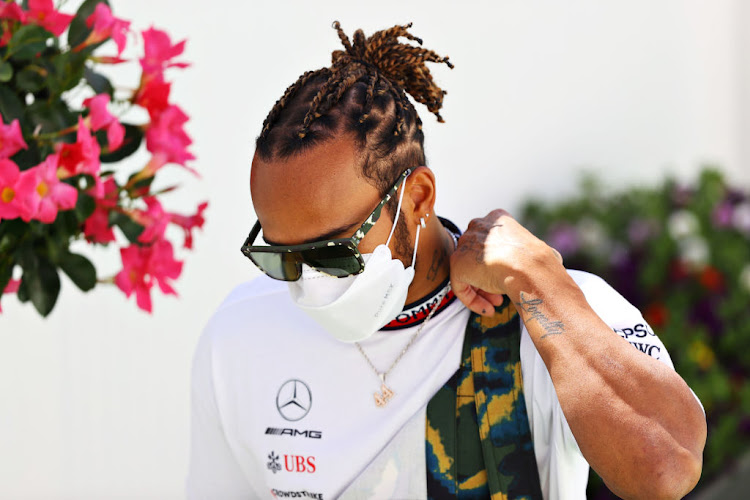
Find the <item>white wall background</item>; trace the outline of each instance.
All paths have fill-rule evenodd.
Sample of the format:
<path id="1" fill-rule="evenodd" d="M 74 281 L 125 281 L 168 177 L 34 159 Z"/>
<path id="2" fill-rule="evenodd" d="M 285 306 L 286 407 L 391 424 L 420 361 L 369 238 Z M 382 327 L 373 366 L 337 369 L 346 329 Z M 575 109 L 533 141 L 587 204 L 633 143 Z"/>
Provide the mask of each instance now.
<path id="1" fill-rule="evenodd" d="M 172 72 L 173 99 L 193 117 L 188 128 L 195 141 L 196 167 L 204 175 L 200 181 L 173 167 L 163 175 L 163 183 L 180 182 L 184 188 L 164 200 L 170 209 L 189 211 L 202 199 L 210 200 L 206 225 L 187 257 L 177 299 L 155 296 L 155 313 L 143 314 L 115 288 L 104 286 L 84 296 L 66 279 L 55 311 L 44 321 L 31 308 L 6 295 L 0 320 L 0 499 L 181 499 L 188 454 L 190 357 L 202 326 L 230 288 L 256 274 L 238 249 L 253 220 L 247 180 L 254 139 L 267 112 L 286 87 L 304 71 L 329 64 L 330 52 L 340 45 L 330 23 L 338 18 L 348 33 L 361 26 L 366 32 L 410 21 L 426 46 L 452 58 L 456 70 L 434 69 L 439 84 L 448 90 L 441 126 L 423 108 L 429 163 L 438 176 L 440 212 L 462 225 L 498 206 L 514 210 L 529 195 L 557 198 L 573 192 L 581 167 L 596 170 L 611 185 L 658 181 L 668 172 L 691 180 L 703 161 L 720 164 L 733 181 L 750 186 L 750 103 L 750 6 L 741 0 L 615 0 L 445 2 L 427 1 L 332 2 L 210 2 L 195 0 L 112 0 L 116 14 L 143 30 L 152 24 L 167 29 L 174 39 L 189 38 L 185 58 L 194 64 L 185 72 Z M 103 276 L 117 272 L 117 253 L 105 250 L 91 252 Z M 117 71 L 117 83 L 136 85 L 135 65 Z"/>

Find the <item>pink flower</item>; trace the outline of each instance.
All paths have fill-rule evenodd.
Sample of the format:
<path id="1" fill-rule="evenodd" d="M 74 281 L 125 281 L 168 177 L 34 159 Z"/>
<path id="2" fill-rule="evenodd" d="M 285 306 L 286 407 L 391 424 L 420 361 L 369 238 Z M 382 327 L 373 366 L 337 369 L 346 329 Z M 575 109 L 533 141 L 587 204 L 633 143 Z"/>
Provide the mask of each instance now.
<path id="1" fill-rule="evenodd" d="M 176 163 L 186 167 L 185 162 L 195 158 L 192 154 L 187 151 L 187 147 L 193 142 L 183 129 L 183 125 L 190 119 L 177 105 L 170 105 L 152 121 L 146 132 L 146 148 L 155 155 L 160 157 L 161 163 Z"/>
<path id="2" fill-rule="evenodd" d="M 163 111 L 169 106 L 168 102 L 171 84 L 165 81 L 161 75 L 148 79 L 141 87 L 135 96 L 134 103 L 146 109 L 153 120 Z"/>
<path id="3" fill-rule="evenodd" d="M 18 196 L 17 189 L 17 182 L 20 176 L 19 168 L 15 163 L 7 159 L 0 159 L 0 220 L 17 218 L 20 214 L 22 197 Z"/>
<path id="4" fill-rule="evenodd" d="M 21 280 L 11 279 L 6 286 L 0 295 L 12 293 L 17 293 Z M 0 306 L 0 312 L 2 312 L 2 308 Z"/>
<path id="5" fill-rule="evenodd" d="M 4 1 L 0 0 L 0 19 L 24 22 L 26 21 L 26 15 L 19 5 L 13 1 Z"/>
<path id="6" fill-rule="evenodd" d="M 138 223 L 144 226 L 144 231 L 139 235 L 138 240 L 143 243 L 148 243 L 163 238 L 166 227 L 169 221 L 169 215 L 164 211 L 162 206 L 158 200 L 152 196 L 143 198 L 147 206 L 147 211 L 138 210 L 134 212 L 133 219 Z"/>
<path id="7" fill-rule="evenodd" d="M 138 307 L 149 312 L 153 311 L 150 294 L 150 289 L 152 285 L 152 279 L 149 275 L 148 264 L 150 253 L 150 248 L 137 245 L 131 245 L 120 250 L 123 268 L 114 278 L 115 283 L 129 298 L 134 291 Z"/>
<path id="8" fill-rule="evenodd" d="M 96 203 L 106 208 L 113 209 L 118 205 L 118 200 L 119 194 L 118 187 L 113 177 L 107 177 L 102 183 L 103 188 L 101 196 L 96 198 Z"/>
<path id="9" fill-rule="evenodd" d="M 54 9 L 53 0 L 28 0 L 29 10 L 27 14 L 27 22 L 36 24 L 46 29 L 56 36 L 60 36 L 68 27 L 74 16 L 61 13 Z"/>
<path id="10" fill-rule="evenodd" d="M 76 143 L 70 144 L 64 144 L 58 148 L 60 159 L 60 168 L 64 169 L 69 176 L 84 174 L 88 174 L 93 176 L 98 179 L 100 167 L 99 154 L 100 156 L 100 147 L 97 141 L 91 134 L 84 120 L 79 115 Z M 96 196 L 101 196 L 102 191 L 97 188 Z M 97 181 L 97 187 L 99 188 L 99 182 Z"/>
<path id="11" fill-rule="evenodd" d="M 17 293 L 18 289 L 20 285 L 21 281 L 20 279 L 11 279 L 6 286 L 3 292 L 3 294 L 10 293 Z"/>
<path id="12" fill-rule="evenodd" d="M 86 41 L 81 45 L 86 46 L 98 43 L 111 37 L 116 44 L 118 49 L 118 56 L 120 56 L 124 49 L 126 44 L 126 37 L 131 23 L 114 17 L 110 9 L 104 2 L 97 4 L 94 12 L 87 18 L 86 24 L 90 29 L 93 25 L 93 29 Z"/>
<path id="13" fill-rule="evenodd" d="M 90 110 L 89 119 L 89 123 L 93 131 L 100 130 L 117 119 L 108 111 L 107 106 L 110 101 L 110 95 L 103 93 L 90 98 L 85 99 L 82 104 Z M 100 6 L 105 4 L 97 4 Z"/>
<path id="14" fill-rule="evenodd" d="M 103 196 L 96 199 L 96 207 L 94 211 L 86 220 L 84 224 L 84 234 L 88 241 L 96 243 L 106 243 L 115 241 L 115 236 L 109 221 L 109 215 L 112 210 L 117 204 L 117 185 L 112 177 L 108 177 L 103 183 Z"/>
<path id="15" fill-rule="evenodd" d="M 14 120 L 8 125 L 4 125 L 0 115 L 0 159 L 5 158 L 9 158 L 15 154 L 21 149 L 29 149 L 23 138 L 18 118 Z"/>
<path id="16" fill-rule="evenodd" d="M 19 192 L 28 194 L 23 200 L 20 217 L 27 222 L 32 219 L 36 219 L 44 223 L 52 223 L 55 219 L 59 210 L 69 210 L 75 207 L 78 194 L 77 189 L 60 181 L 57 176 L 57 172 L 59 157 L 58 153 L 48 156 L 42 163 L 21 173 L 17 186 Z"/>
<path id="17" fill-rule="evenodd" d="M 124 137 L 125 130 L 121 123 L 109 112 L 107 106 L 110 101 L 109 94 L 99 94 L 94 97 L 83 100 L 83 105 L 89 108 L 90 112 L 88 120 L 93 131 L 97 131 L 106 127 L 107 131 L 108 142 L 110 150 L 115 150 L 121 145 Z"/>
<path id="18" fill-rule="evenodd" d="M 95 209 L 84 223 L 84 234 L 88 242 L 104 244 L 115 241 L 115 235 L 109 223 L 109 215 L 110 211 L 98 204 Z"/>
<path id="19" fill-rule="evenodd" d="M 110 152 L 115 150 L 119 148 L 122 144 L 124 139 L 125 133 L 125 128 L 119 121 L 115 120 L 107 126 L 107 138 Z"/>
<path id="20" fill-rule="evenodd" d="M 135 291 L 137 306 L 147 312 L 152 312 L 152 304 L 150 294 L 150 290 L 154 283 L 158 284 L 163 293 L 176 295 L 176 291 L 171 287 L 171 281 L 178 278 L 182 270 L 182 262 L 175 260 L 171 243 L 165 240 L 160 240 L 149 246 L 142 246 L 135 244 L 121 249 L 121 256 L 124 268 L 115 277 L 115 284 L 129 297 Z"/>
<path id="21" fill-rule="evenodd" d="M 178 67 L 183 68 L 189 66 L 189 64 L 180 62 L 171 62 L 171 60 L 183 53 L 186 41 L 184 40 L 174 45 L 173 46 L 170 39 L 166 32 L 152 28 L 142 32 L 144 43 L 144 57 L 140 61 L 146 79 L 157 76 L 162 74 L 165 69 L 169 67 Z"/>
<path id="22" fill-rule="evenodd" d="M 169 213 L 170 222 L 179 226 L 184 230 L 185 235 L 184 244 L 184 248 L 191 249 L 193 242 L 192 230 L 195 228 L 202 228 L 205 221 L 203 214 L 209 203 L 205 202 L 202 202 L 198 207 L 196 214 L 189 216 L 185 216 L 173 213 Z"/>
<path id="23" fill-rule="evenodd" d="M 8 26 L 8 22 L 4 20 L 0 20 L 0 31 L 2 31 L 2 35 L 0 35 L 0 47 L 4 47 L 7 46 L 12 37 L 13 32 Z"/>
<path id="24" fill-rule="evenodd" d="M 147 205 L 147 211 L 138 210 L 134 211 L 132 215 L 133 220 L 145 227 L 138 240 L 143 243 L 147 243 L 163 239 L 167 225 L 170 223 L 174 224 L 182 228 L 185 234 L 184 247 L 190 249 L 193 241 L 192 234 L 192 230 L 196 228 L 202 228 L 205 221 L 203 213 L 208 205 L 208 202 L 201 203 L 198 207 L 197 213 L 191 216 L 186 216 L 165 211 L 159 201 L 153 195 L 143 198 Z"/>
<path id="25" fill-rule="evenodd" d="M 171 281 L 178 278 L 181 273 L 183 263 L 174 259 L 174 254 L 172 244 L 167 240 L 160 240 L 151 246 L 152 252 L 150 261 L 151 267 L 151 273 L 163 293 L 167 294 L 178 295 L 171 285 Z"/>
<path id="26" fill-rule="evenodd" d="M 26 15 L 25 13 L 18 4 L 12 1 L 7 2 L 0 0 L 0 32 L 3 32 L 0 36 L 0 47 L 6 46 L 12 37 L 14 32 L 12 25 L 17 21 L 22 23 L 26 23 Z"/>

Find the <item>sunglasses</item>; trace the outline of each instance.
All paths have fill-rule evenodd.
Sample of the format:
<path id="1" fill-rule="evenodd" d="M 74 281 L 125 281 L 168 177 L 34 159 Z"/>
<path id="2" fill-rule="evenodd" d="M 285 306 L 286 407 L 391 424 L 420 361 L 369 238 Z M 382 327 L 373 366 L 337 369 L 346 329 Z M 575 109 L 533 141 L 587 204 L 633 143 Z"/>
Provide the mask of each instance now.
<path id="1" fill-rule="evenodd" d="M 260 270 L 273 279 L 288 281 L 297 281 L 301 276 L 303 263 L 327 275 L 340 278 L 358 274 L 364 270 L 364 261 L 357 247 L 360 242 L 379 219 L 384 206 L 396 193 L 399 187 L 412 170 L 406 169 L 385 196 L 352 237 L 348 238 L 325 240 L 290 246 L 275 245 L 269 246 L 252 246 L 261 230 L 260 220 L 256 222 L 241 249 L 242 253 L 252 261 Z"/>

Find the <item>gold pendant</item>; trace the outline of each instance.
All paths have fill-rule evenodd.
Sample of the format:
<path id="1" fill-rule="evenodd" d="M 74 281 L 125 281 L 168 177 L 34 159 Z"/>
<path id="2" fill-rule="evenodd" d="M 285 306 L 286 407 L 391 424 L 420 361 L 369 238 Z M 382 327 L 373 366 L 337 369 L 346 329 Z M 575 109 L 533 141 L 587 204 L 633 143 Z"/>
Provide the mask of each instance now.
<path id="1" fill-rule="evenodd" d="M 384 407 L 393 396 L 394 395 L 393 391 L 388 388 L 384 382 L 383 382 L 380 389 L 380 392 L 375 392 L 374 395 L 375 403 L 377 407 Z"/>

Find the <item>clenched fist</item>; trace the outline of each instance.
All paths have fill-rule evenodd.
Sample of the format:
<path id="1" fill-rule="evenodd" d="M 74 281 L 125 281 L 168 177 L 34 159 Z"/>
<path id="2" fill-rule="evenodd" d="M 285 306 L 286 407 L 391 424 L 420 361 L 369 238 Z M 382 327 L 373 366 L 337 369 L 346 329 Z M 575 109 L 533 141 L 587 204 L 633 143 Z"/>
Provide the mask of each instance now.
<path id="1" fill-rule="evenodd" d="M 479 314 L 490 316 L 494 313 L 494 306 L 503 303 L 502 295 L 508 295 L 514 303 L 519 303 L 519 293 L 545 285 L 554 286 L 554 280 L 568 278 L 559 253 L 527 230 L 503 209 L 496 209 L 483 218 L 472 219 L 465 233 L 459 238 L 457 246 L 450 259 L 450 276 L 454 294 L 470 309 Z"/>

